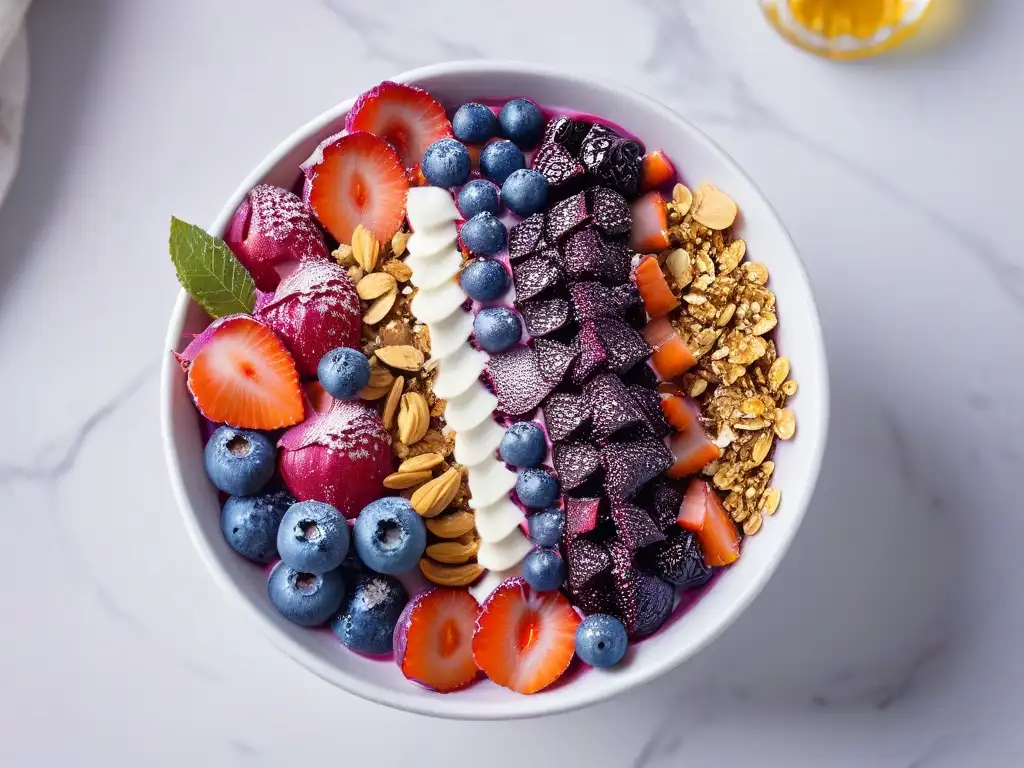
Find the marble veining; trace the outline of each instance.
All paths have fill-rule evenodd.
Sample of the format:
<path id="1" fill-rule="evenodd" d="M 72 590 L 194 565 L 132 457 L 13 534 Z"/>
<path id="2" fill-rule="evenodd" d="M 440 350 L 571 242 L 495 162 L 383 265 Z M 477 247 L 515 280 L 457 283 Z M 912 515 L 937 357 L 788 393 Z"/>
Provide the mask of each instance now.
<path id="1" fill-rule="evenodd" d="M 669 768 L 690 764 L 910 768 L 1024 765 L 1018 639 L 1024 630 L 1018 475 L 1024 419 L 1019 408 L 1024 261 L 1011 235 L 1024 159 L 1017 144 L 1024 57 L 1017 38 L 1024 6 L 1009 0 L 973 4 L 962 33 L 937 50 L 849 66 L 823 63 L 790 49 L 765 26 L 754 0 L 725 4 L 711 0 L 528 0 L 487 13 L 471 0 L 289 3 L 273 0 L 66 3 L 35 0 L 27 20 L 33 86 L 26 100 L 0 92 L 0 124 L 13 107 L 25 120 L 20 171 L 0 212 L 0 367 L 8 439 L 0 446 L 0 498 L 8 532 L 4 659 L 0 664 L 0 764 L 18 767 L 81 763 L 227 766 L 346 762 L 446 767 L 455 744 L 467 755 L 486 754 L 494 768 L 522 766 L 524 744 L 531 766 L 591 765 Z M 485 57 L 531 60 L 618 80 L 679 108 L 735 156 L 777 206 L 801 250 L 819 300 L 832 367 L 832 430 L 821 479 L 804 527 L 775 578 L 737 623 L 692 661 L 641 690 L 585 711 L 531 722 L 465 724 L 431 721 L 376 707 L 329 687 L 279 654 L 224 600 L 187 539 L 167 483 L 160 444 L 156 373 L 176 285 L 164 252 L 169 215 L 205 223 L 257 160 L 301 121 L 397 70 L 445 59 Z M 344 739 L 310 738 L 309 724 L 327 719 Z"/>

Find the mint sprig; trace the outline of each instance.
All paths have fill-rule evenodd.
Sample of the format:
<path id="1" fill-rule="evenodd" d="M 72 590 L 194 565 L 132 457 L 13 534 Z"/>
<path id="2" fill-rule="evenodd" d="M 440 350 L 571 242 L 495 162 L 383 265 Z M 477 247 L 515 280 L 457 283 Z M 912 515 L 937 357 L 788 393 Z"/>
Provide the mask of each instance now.
<path id="1" fill-rule="evenodd" d="M 209 234 L 201 228 L 172 217 L 170 231 L 169 250 L 179 281 L 185 290 L 214 318 L 240 313 L 251 314 L 255 301 L 255 285 L 252 278 L 224 241 Z"/>

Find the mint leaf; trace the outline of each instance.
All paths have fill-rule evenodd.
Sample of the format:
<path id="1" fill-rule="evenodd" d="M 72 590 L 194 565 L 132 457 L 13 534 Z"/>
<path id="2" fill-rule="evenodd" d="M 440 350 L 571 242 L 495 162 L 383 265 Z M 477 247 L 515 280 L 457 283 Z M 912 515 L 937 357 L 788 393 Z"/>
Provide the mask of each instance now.
<path id="1" fill-rule="evenodd" d="M 201 228 L 172 217 L 169 244 L 170 255 L 182 287 L 214 318 L 239 313 L 251 313 L 255 300 L 255 286 L 252 278 L 223 240 L 212 236 Z"/>

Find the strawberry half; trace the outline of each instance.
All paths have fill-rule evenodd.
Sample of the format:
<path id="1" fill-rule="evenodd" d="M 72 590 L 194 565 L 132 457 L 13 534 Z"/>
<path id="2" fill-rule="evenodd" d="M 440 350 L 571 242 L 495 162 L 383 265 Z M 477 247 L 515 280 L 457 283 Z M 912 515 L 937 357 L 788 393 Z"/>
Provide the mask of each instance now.
<path id="1" fill-rule="evenodd" d="M 357 132 L 330 138 L 320 145 L 314 161 L 303 167 L 306 173 L 305 196 L 319 221 L 338 242 L 351 245 L 353 231 L 359 223 L 371 230 L 379 242 L 386 243 L 402 226 L 405 215 L 405 202 L 409 184 L 403 165 L 395 151 L 387 142 L 368 132 Z"/>
<path id="2" fill-rule="evenodd" d="M 385 81 L 360 96 L 349 113 L 346 122 L 346 128 L 349 132 L 366 131 L 379 137 L 394 147 L 405 166 L 411 168 L 419 165 L 428 147 L 439 139 L 453 136 L 452 128 L 443 106 L 426 91 L 406 85 Z"/>
<path id="3" fill-rule="evenodd" d="M 708 482 L 700 479 L 694 479 L 687 488 L 677 521 L 680 527 L 696 533 L 705 562 L 709 567 L 718 567 L 732 564 L 740 555 L 740 535 L 717 495 Z"/>
<path id="4" fill-rule="evenodd" d="M 467 591 L 441 588 L 433 588 L 420 593 L 408 604 L 396 626 L 395 637 L 396 658 L 405 677 L 433 690 L 444 693 L 460 689 L 473 682 L 479 674 L 473 655 L 472 643 L 478 611 L 476 600 Z"/>
<path id="5" fill-rule="evenodd" d="M 581 619 L 564 595 L 559 592 L 536 592 L 520 576 L 503 581 L 482 605 L 473 642 L 473 653 L 477 666 L 494 682 L 522 694 L 535 693 L 551 684 L 565 672 L 574 656 L 576 631 Z"/>
<path id="6" fill-rule="evenodd" d="M 271 330 L 247 316 L 234 316 L 221 321 L 207 333 L 201 335 L 201 347 L 193 356 L 186 350 L 191 361 L 188 365 L 188 387 L 200 412 L 211 421 L 240 428 L 271 430 L 296 424 L 304 418 L 303 398 L 295 362 L 283 344 Z"/>

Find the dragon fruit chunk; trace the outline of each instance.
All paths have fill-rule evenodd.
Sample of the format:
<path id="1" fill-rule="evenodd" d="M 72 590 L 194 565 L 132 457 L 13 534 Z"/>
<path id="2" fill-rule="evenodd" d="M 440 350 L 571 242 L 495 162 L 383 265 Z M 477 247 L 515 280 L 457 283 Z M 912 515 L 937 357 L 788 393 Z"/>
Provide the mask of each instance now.
<path id="1" fill-rule="evenodd" d="M 595 377 L 584 387 L 584 393 L 593 424 L 593 438 L 599 441 L 604 440 L 616 433 L 644 422 L 644 416 L 617 375 L 606 373 Z"/>
<path id="2" fill-rule="evenodd" d="M 637 639 L 649 636 L 658 630 L 668 619 L 671 614 L 675 595 L 673 586 L 652 574 L 637 570 L 629 582 L 619 587 L 614 600 L 618 616 L 625 624 L 631 638 Z"/>
<path id="3" fill-rule="evenodd" d="M 389 436 L 375 410 L 358 401 L 334 400 L 326 412 L 312 415 L 301 423 L 288 429 L 278 441 L 278 469 L 285 486 L 298 501 L 317 500 L 333 505 L 347 518 L 354 518 L 368 504 L 385 495 L 383 480 L 393 469 Z"/>
<path id="4" fill-rule="evenodd" d="M 630 308 L 639 305 L 640 297 L 635 285 L 629 282 L 610 287 L 594 281 L 576 282 L 569 289 L 577 317 L 581 322 L 601 317 L 620 317 Z"/>
<path id="5" fill-rule="evenodd" d="M 634 501 L 646 510 L 657 527 L 663 531 L 678 528 L 677 519 L 683 499 L 683 489 L 679 482 L 666 478 L 659 478 L 644 488 Z"/>
<path id="6" fill-rule="evenodd" d="M 567 116 L 562 115 L 554 118 L 546 125 L 542 140 L 542 145 L 557 144 L 575 155 L 580 149 L 581 143 L 591 127 L 591 123 Z"/>
<path id="7" fill-rule="evenodd" d="M 603 187 L 595 187 L 588 190 L 590 205 L 595 226 L 605 234 L 611 236 L 628 234 L 632 225 L 632 216 L 628 202 L 618 191 Z"/>
<path id="8" fill-rule="evenodd" d="M 607 360 L 607 354 L 599 339 L 593 322 L 587 322 L 582 325 L 577 338 L 577 345 L 580 351 L 580 356 L 572 370 L 570 375 L 574 384 L 581 386 L 596 372 L 604 366 Z"/>
<path id="9" fill-rule="evenodd" d="M 664 534 L 660 531 L 646 511 L 622 499 L 612 498 L 610 502 L 610 508 L 611 516 L 618 540 L 631 550 L 635 551 L 665 539 Z"/>
<path id="10" fill-rule="evenodd" d="M 627 389 L 643 416 L 645 427 L 654 438 L 664 438 L 673 432 L 672 428 L 665 419 L 661 406 L 661 398 L 656 389 L 640 386 L 629 386 Z"/>
<path id="11" fill-rule="evenodd" d="M 543 174 L 552 190 L 567 188 L 585 177 L 586 172 L 579 160 L 563 147 L 556 143 L 542 145 L 537 152 L 532 162 L 532 168 Z"/>
<path id="12" fill-rule="evenodd" d="M 626 499 L 632 498 L 643 485 L 664 472 L 672 465 L 674 460 L 671 452 L 660 440 L 645 439 L 628 442 L 614 442 L 606 444 L 600 451 L 602 464 L 606 472 L 604 486 L 609 496 Z"/>
<path id="13" fill-rule="evenodd" d="M 529 346 L 518 345 L 505 352 L 491 356 L 487 364 L 487 374 L 498 400 L 497 410 L 509 416 L 523 416 L 537 407 L 550 393 L 554 386 L 542 377 L 536 354 Z"/>
<path id="14" fill-rule="evenodd" d="M 597 525 L 600 514 L 601 498 L 568 498 L 565 504 L 565 521 L 564 536 L 567 540 L 593 531 Z"/>
<path id="15" fill-rule="evenodd" d="M 581 437 L 585 431 L 584 427 L 588 422 L 590 415 L 585 397 L 581 395 L 555 392 L 545 401 L 542 407 L 549 436 L 553 442 L 561 442 L 573 437 Z"/>
<path id="16" fill-rule="evenodd" d="M 508 253 L 511 261 L 516 261 L 538 252 L 546 246 L 543 236 L 545 218 L 543 213 L 535 213 L 510 228 L 508 234 Z"/>
<path id="17" fill-rule="evenodd" d="M 575 283 L 594 279 L 611 282 L 622 282 L 613 280 L 611 276 L 615 265 L 608 259 L 608 250 L 603 239 L 593 227 L 587 226 L 577 231 L 568 237 L 562 247 L 561 251 L 568 279 Z"/>
<path id="18" fill-rule="evenodd" d="M 607 550 L 603 545 L 581 538 L 577 538 L 568 544 L 567 551 L 568 581 L 570 590 L 575 592 L 587 588 L 596 580 L 610 571 L 611 567 L 611 560 Z"/>
<path id="19" fill-rule="evenodd" d="M 615 595 L 610 585 L 603 578 L 600 583 L 578 590 L 574 590 L 571 595 L 573 603 L 588 616 L 597 613 L 611 613 L 614 607 L 613 603 Z"/>
<path id="20" fill-rule="evenodd" d="M 556 444 L 553 449 L 554 457 L 553 461 L 555 469 L 558 473 L 562 488 L 567 491 L 572 490 L 582 485 L 601 468 L 600 451 L 589 443 L 576 442 Z"/>
<path id="21" fill-rule="evenodd" d="M 673 525 L 664 541 L 654 543 L 638 554 L 638 560 L 645 568 L 667 582 L 683 589 L 693 589 L 704 585 L 712 575 L 712 569 L 705 564 L 697 536 L 693 533 Z"/>
<path id="22" fill-rule="evenodd" d="M 532 337 L 546 336 L 560 330 L 573 321 L 574 317 L 570 302 L 563 298 L 555 298 L 546 300 L 536 300 L 516 301 L 516 307 L 522 316 L 527 333 Z"/>
<path id="23" fill-rule="evenodd" d="M 552 384 L 557 385 L 561 382 L 578 355 L 578 351 L 574 347 L 557 341 L 537 338 L 533 340 L 533 346 L 537 356 L 542 376 Z"/>
<path id="24" fill-rule="evenodd" d="M 594 125 L 581 142 L 580 161 L 589 173 L 596 177 L 606 186 L 613 188 L 629 199 L 635 198 L 639 191 L 640 175 L 644 150 L 638 141 L 623 138 L 606 125 Z"/>
<path id="25" fill-rule="evenodd" d="M 560 269 L 553 257 L 553 249 L 549 249 L 539 254 L 512 265 L 513 282 L 515 287 L 517 301 L 524 301 L 534 298 L 559 285 L 562 278 Z"/>
<path id="26" fill-rule="evenodd" d="M 316 378 L 319 361 L 330 350 L 339 347 L 360 348 L 362 322 L 359 301 L 353 282 L 344 268 L 331 261 L 308 260 L 301 263 L 298 269 L 282 280 L 269 300 L 260 302 L 254 312 L 254 317 L 272 329 L 280 337 L 294 357 L 300 374 L 306 378 Z"/>
<path id="27" fill-rule="evenodd" d="M 622 321 L 605 317 L 593 321 L 597 337 L 606 354 L 607 366 L 612 370 L 620 374 L 624 374 L 640 363 L 646 361 L 653 351 L 643 338 L 640 333 Z"/>
<path id="28" fill-rule="evenodd" d="M 263 291 L 273 291 L 284 277 L 291 273 L 301 262 L 312 259 L 325 261 L 329 259 L 328 249 L 311 209 L 300 197 L 282 188 L 261 183 L 250 191 L 236 210 L 229 224 L 225 242 L 253 278 L 257 288 Z"/>
<path id="29" fill-rule="evenodd" d="M 547 213 L 544 229 L 544 235 L 548 242 L 559 243 L 568 235 L 590 222 L 590 210 L 585 193 L 579 192 L 552 206 Z"/>

